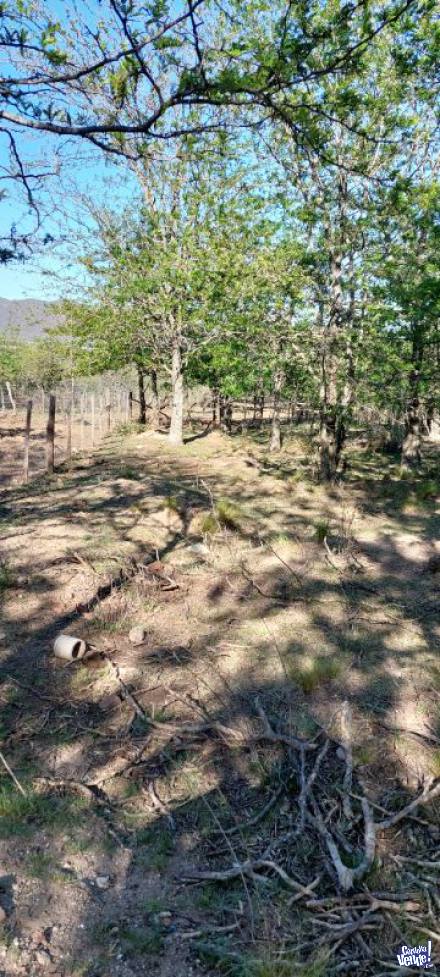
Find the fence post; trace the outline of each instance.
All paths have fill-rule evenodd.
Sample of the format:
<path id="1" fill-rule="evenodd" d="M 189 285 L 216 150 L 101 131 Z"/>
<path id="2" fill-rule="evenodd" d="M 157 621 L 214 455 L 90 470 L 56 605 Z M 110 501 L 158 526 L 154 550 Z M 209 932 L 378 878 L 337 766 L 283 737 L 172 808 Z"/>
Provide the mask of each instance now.
<path id="1" fill-rule="evenodd" d="M 93 448 L 95 441 L 95 395 L 93 392 L 91 395 L 91 444 Z"/>
<path id="2" fill-rule="evenodd" d="M 66 406 L 66 455 L 67 467 L 70 468 L 71 466 L 72 454 L 72 401 Z"/>
<path id="3" fill-rule="evenodd" d="M 105 393 L 105 411 L 107 415 L 107 423 L 106 425 L 107 433 L 109 433 L 111 429 L 111 392 L 109 388 L 106 388 Z"/>
<path id="4" fill-rule="evenodd" d="M 133 395 L 132 391 L 129 391 L 128 398 L 129 412 L 129 416 L 130 422 L 132 421 L 133 413 Z"/>
<path id="5" fill-rule="evenodd" d="M 82 452 L 84 449 L 84 394 L 81 394 L 80 405 L 80 448 Z"/>
<path id="6" fill-rule="evenodd" d="M 33 401 L 28 399 L 26 410 L 26 420 L 25 427 L 24 448 L 23 471 L 23 480 L 27 483 L 29 475 L 29 454 L 30 438 L 31 424 Z"/>
<path id="7" fill-rule="evenodd" d="M 49 405 L 48 418 L 46 432 L 46 471 L 50 474 L 54 473 L 55 461 L 55 425 L 56 403 L 55 395 L 50 394 L 49 399 Z"/>

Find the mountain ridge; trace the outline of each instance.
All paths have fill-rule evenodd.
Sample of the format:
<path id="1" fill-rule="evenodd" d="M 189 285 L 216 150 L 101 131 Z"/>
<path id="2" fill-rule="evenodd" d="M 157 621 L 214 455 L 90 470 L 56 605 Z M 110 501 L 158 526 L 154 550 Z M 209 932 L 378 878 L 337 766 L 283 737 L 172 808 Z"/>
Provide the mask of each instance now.
<path id="1" fill-rule="evenodd" d="M 54 303 L 48 302 L 41 299 L 7 299 L 0 297 L 0 334 L 3 334 L 9 330 L 18 329 L 20 338 L 29 341 L 42 337 L 48 328 L 52 328 L 60 323 L 60 318 L 53 310 Z"/>

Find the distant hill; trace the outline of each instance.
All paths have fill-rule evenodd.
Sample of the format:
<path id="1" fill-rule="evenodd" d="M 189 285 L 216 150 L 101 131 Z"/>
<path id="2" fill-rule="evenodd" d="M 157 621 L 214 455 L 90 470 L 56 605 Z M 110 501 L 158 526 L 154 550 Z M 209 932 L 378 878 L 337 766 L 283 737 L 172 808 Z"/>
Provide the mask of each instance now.
<path id="1" fill-rule="evenodd" d="M 46 329 L 59 324 L 60 318 L 54 313 L 50 303 L 35 299 L 11 300 L 0 298 L 0 334 L 11 328 L 19 328 L 21 338 L 29 341 L 44 335 Z"/>

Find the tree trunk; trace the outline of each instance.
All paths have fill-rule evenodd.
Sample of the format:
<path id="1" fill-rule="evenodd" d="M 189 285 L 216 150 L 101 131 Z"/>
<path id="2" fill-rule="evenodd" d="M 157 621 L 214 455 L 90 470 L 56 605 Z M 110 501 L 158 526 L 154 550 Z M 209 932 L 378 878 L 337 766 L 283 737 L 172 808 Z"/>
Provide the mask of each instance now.
<path id="1" fill-rule="evenodd" d="M 231 398 L 223 397 L 221 399 L 221 429 L 226 433 L 230 434 L 232 430 L 232 405 L 230 399 Z"/>
<path id="2" fill-rule="evenodd" d="M 151 425 L 154 430 L 158 430 L 160 426 L 160 406 L 158 384 L 157 371 L 153 368 L 150 372 L 152 404 L 151 409 Z"/>
<path id="3" fill-rule="evenodd" d="M 342 289 L 341 285 L 342 267 L 342 257 L 340 253 L 331 255 L 331 304 L 328 324 L 323 330 L 321 365 L 320 416 L 319 448 L 320 460 L 320 476 L 323 481 L 332 481 L 336 478 L 340 456 L 344 443 L 345 435 L 338 395 L 338 364 L 340 337 L 342 322 Z M 323 327 L 323 310 L 321 306 L 319 316 Z"/>
<path id="4" fill-rule="evenodd" d="M 422 423 L 419 395 L 419 383 L 420 375 L 418 370 L 413 370 L 410 377 L 411 395 L 407 407 L 405 422 L 405 435 L 402 446 L 402 467 L 415 468 L 420 467 L 421 459 Z"/>
<path id="5" fill-rule="evenodd" d="M 213 392 L 212 419 L 213 429 L 219 429 L 221 422 L 221 395 L 219 389 L 214 389 Z"/>
<path id="6" fill-rule="evenodd" d="M 269 447 L 269 452 L 275 452 L 281 450 L 281 431 L 280 418 L 281 396 L 281 392 L 284 380 L 284 374 L 282 370 L 277 370 L 274 377 L 273 394 L 273 408 L 271 426 L 271 431 Z"/>
<path id="7" fill-rule="evenodd" d="M 146 425 L 146 405 L 145 392 L 144 375 L 144 371 L 140 365 L 137 365 L 138 379 L 139 401 L 139 416 L 138 418 L 139 424 Z"/>
<path id="8" fill-rule="evenodd" d="M 321 410 L 319 435 L 320 455 L 320 476 L 323 481 L 331 481 L 335 479 L 337 471 L 338 461 L 337 438 L 336 429 L 336 417 L 332 415 L 327 406 L 324 410 Z"/>
<path id="9" fill-rule="evenodd" d="M 55 463 L 55 429 L 56 401 L 55 396 L 51 394 L 49 398 L 49 405 L 48 418 L 46 432 L 46 471 L 50 474 L 54 473 Z"/>
<path id="10" fill-rule="evenodd" d="M 182 360 L 180 340 L 176 339 L 173 345 L 172 356 L 172 395 L 171 420 L 169 434 L 169 442 L 178 446 L 183 444 L 183 422 L 184 400 Z"/>
<path id="11" fill-rule="evenodd" d="M 258 398 L 258 394 L 254 392 L 253 399 L 253 422 L 255 423 L 257 418 Z"/>

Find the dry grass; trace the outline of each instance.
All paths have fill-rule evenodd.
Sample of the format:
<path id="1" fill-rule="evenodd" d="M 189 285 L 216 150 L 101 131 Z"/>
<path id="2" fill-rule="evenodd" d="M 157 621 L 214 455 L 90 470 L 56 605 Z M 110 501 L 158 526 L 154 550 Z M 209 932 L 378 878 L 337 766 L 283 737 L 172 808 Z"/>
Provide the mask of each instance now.
<path id="1" fill-rule="evenodd" d="M 309 695 L 318 689 L 334 681 L 340 676 L 343 667 L 340 661 L 323 657 L 317 657 L 314 661 L 303 665 L 288 663 L 287 668 L 289 677 L 295 684 L 299 686 L 306 695 Z"/>
<path id="2" fill-rule="evenodd" d="M 354 776 L 361 775 L 374 799 L 388 807 L 407 803 L 422 775 L 440 772 L 438 751 L 427 742 L 388 732 L 375 719 L 437 730 L 439 682 L 434 657 L 438 643 L 432 611 L 436 574 L 422 573 L 437 534 L 438 520 L 431 492 L 405 515 L 405 506 L 416 490 L 410 481 L 388 488 L 374 468 L 377 496 L 363 473 L 329 491 L 296 479 L 297 457 L 306 458 L 305 441 L 286 446 L 277 461 L 268 458 L 264 470 L 247 466 L 241 442 L 215 434 L 173 452 L 162 438 L 130 431 L 126 439 L 109 442 L 104 464 L 62 477 L 52 491 L 21 493 L 4 504 L 8 527 L 4 553 L 13 583 L 1 593 L 8 644 L 3 669 L 30 688 L 14 701 L 4 698 L 4 734 L 13 768 L 31 785 L 23 762 L 30 741 L 39 772 L 100 784 L 109 800 L 105 806 L 54 793 L 19 797 L 5 777 L 1 779 L 0 814 L 11 829 L 2 853 L 6 871 L 17 875 L 16 903 L 22 915 L 28 907 L 19 833 L 25 829 L 35 892 L 44 906 L 44 884 L 52 900 L 47 908 L 59 921 L 67 945 L 74 935 L 71 918 L 112 927 L 113 955 L 122 954 L 136 977 L 149 968 L 162 977 L 188 972 L 197 956 L 202 977 L 333 977 L 333 962 L 315 951 L 319 934 L 300 903 L 287 907 L 291 893 L 274 877 L 183 889 L 175 884 L 187 866 L 226 867 L 258 852 L 296 826 L 300 780 L 287 753 L 274 742 L 232 749 L 216 732 L 191 737 L 173 733 L 173 724 L 212 722 L 233 726 L 245 738 L 258 728 L 255 699 L 263 701 L 274 725 L 306 737 L 327 726 L 346 698 L 352 705 Z M 111 650 L 125 683 L 145 709 L 145 722 L 122 695 L 114 674 L 89 662 L 67 671 L 49 656 L 56 623 Z M 402 825 L 397 848 L 389 834 L 366 884 L 388 892 L 411 888 L 411 879 L 390 859 L 395 850 L 433 858 L 429 832 L 416 823 Z M 178 586 L 171 591 L 135 578 L 85 612 L 76 609 L 130 561 L 156 555 Z M 114 874 L 108 897 L 75 904 L 73 891 L 53 899 L 57 866 L 45 865 L 45 853 L 54 848 L 59 862 L 68 857 L 82 879 Z M 334 880 L 321 862 L 320 845 L 305 832 L 279 855 L 286 871 L 304 882 L 315 866 L 324 874 L 319 893 L 334 893 Z M 344 770 L 332 745 L 319 794 L 332 829 L 331 805 L 341 801 L 333 786 Z M 356 861 L 362 841 L 361 811 L 355 802 L 356 825 L 336 820 L 347 841 L 346 862 Z M 79 974 L 88 953 L 90 974 L 104 931 L 83 948 L 81 930 L 76 945 L 67 947 Z M 372 977 L 380 967 L 348 939 L 341 949 L 342 959 L 361 955 L 360 977 Z M 365 936 L 378 956 L 395 938 L 386 928 Z M 131 625 L 145 624 L 148 641 L 136 648 L 127 640 Z M 210 537 L 207 559 L 199 559 L 189 544 L 202 534 Z M 145 917 L 165 908 L 173 913 L 170 930 Z M 232 936 L 213 934 L 212 927 L 241 923 Z M 324 536 L 337 557 L 338 573 L 327 563 Z M 281 794 L 265 818 L 252 822 L 281 787 Z M 197 942 L 182 937 L 188 927 L 207 929 Z M 15 574 L 29 574 L 30 585 L 19 592 L 14 586 Z M 302 954 L 288 954 L 290 945 L 310 941 Z M 412 923 L 402 915 L 398 922 L 408 937 Z M 156 807 L 147 788 L 151 781 L 161 802 Z M 190 511 L 190 529 L 177 517 Z M 253 443 L 252 452 L 263 458 L 266 450 Z"/>

